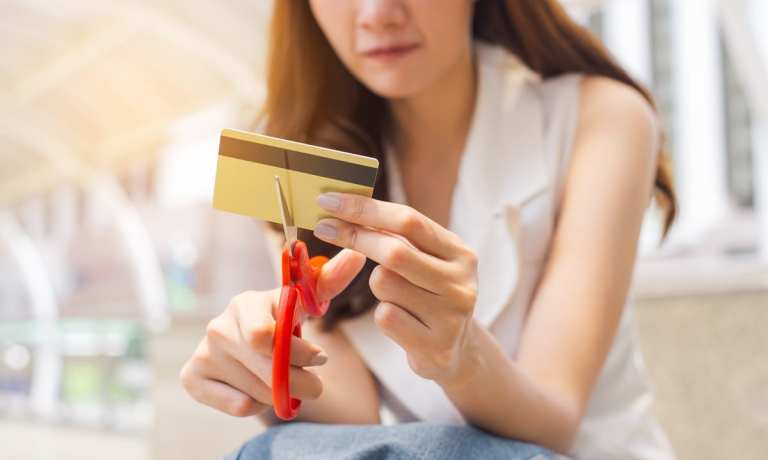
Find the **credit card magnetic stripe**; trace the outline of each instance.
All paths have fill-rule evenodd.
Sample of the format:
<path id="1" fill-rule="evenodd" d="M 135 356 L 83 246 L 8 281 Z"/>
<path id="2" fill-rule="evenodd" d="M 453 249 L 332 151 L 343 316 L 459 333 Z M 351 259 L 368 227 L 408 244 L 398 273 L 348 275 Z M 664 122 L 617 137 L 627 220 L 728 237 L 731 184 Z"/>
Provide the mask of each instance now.
<path id="1" fill-rule="evenodd" d="M 378 168 L 292 150 L 288 150 L 278 147 L 260 144 L 230 137 L 222 136 L 220 140 L 220 155 L 243 160 L 329 178 L 370 187 L 375 183 Z"/>

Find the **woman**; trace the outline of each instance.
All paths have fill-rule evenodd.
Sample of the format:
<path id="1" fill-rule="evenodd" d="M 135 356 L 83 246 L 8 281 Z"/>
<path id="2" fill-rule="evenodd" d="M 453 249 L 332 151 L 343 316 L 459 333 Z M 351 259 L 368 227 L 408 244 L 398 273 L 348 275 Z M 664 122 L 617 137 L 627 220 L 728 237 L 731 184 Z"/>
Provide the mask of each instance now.
<path id="1" fill-rule="evenodd" d="M 323 269 L 319 288 L 323 297 L 334 301 L 326 318 L 306 323 L 304 340 L 294 339 L 290 392 L 305 401 L 297 422 L 270 428 L 237 451 L 237 458 L 551 458 L 672 458 L 672 453 L 650 410 L 651 396 L 632 332 L 631 308 L 625 308 L 643 214 L 653 194 L 665 213 L 667 231 L 675 215 L 675 200 L 657 118 L 648 92 L 631 79 L 591 35 L 572 22 L 555 0 L 314 0 L 275 2 L 264 125 L 265 133 L 380 157 L 382 166 L 374 200 L 331 193 L 317 198 L 332 217 L 318 222 L 314 235 L 300 235 L 314 254 L 338 252 Z M 259 415 L 270 423 L 270 377 L 273 313 L 280 290 L 241 293 L 214 321 L 180 375 L 185 387 L 196 400 L 235 416 Z"/>

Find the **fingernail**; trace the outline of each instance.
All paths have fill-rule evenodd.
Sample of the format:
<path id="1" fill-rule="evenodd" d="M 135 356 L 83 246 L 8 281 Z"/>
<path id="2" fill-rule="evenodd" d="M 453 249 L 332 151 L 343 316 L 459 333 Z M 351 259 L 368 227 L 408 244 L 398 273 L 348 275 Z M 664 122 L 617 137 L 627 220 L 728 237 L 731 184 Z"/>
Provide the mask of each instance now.
<path id="1" fill-rule="evenodd" d="M 341 199 L 334 194 L 330 193 L 323 193 L 318 196 L 316 200 L 317 204 L 321 207 L 327 210 L 334 211 L 340 210 L 341 206 Z"/>
<path id="2" fill-rule="evenodd" d="M 316 366 L 317 365 L 321 365 L 328 361 L 328 356 L 325 352 L 321 352 L 314 356 L 310 362 L 310 365 Z"/>
<path id="3" fill-rule="evenodd" d="M 316 225 L 314 231 L 315 236 L 319 238 L 332 239 L 336 239 L 338 235 L 338 230 L 336 226 L 327 220 L 320 220 Z"/>

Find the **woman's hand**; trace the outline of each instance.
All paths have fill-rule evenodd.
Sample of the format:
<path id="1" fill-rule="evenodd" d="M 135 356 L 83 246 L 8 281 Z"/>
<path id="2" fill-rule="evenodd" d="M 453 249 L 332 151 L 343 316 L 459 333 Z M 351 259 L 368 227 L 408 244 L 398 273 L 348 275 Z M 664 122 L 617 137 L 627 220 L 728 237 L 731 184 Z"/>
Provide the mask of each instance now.
<path id="1" fill-rule="evenodd" d="M 191 357 L 182 368 L 180 377 L 186 391 L 197 401 L 234 416 L 247 416 L 259 414 L 272 405 L 271 392 L 272 347 L 275 324 L 275 313 L 279 300 L 280 288 L 267 291 L 249 291 L 236 296 L 223 312 L 208 324 L 206 334 Z M 320 347 L 294 336 L 291 344 L 290 395 L 300 399 L 317 399 L 322 391 L 322 383 L 316 374 L 304 367 L 323 365 L 328 358 Z M 323 266 L 318 282 L 318 295 L 321 300 L 332 298 L 342 291 L 364 266 L 365 259 L 362 255 L 353 251 L 345 250 L 336 255 Z"/>
<path id="2" fill-rule="evenodd" d="M 400 345 L 407 352 L 409 365 L 418 375 L 445 385 L 458 383 L 469 375 L 474 360 L 472 350 L 473 313 L 477 294 L 477 256 L 456 235 L 410 207 L 351 194 L 327 193 L 318 197 L 317 203 L 337 218 L 323 219 L 316 225 L 315 235 L 324 241 L 360 252 L 380 264 L 373 271 L 369 281 L 373 294 L 381 301 L 375 311 L 375 321 L 384 333 Z"/>

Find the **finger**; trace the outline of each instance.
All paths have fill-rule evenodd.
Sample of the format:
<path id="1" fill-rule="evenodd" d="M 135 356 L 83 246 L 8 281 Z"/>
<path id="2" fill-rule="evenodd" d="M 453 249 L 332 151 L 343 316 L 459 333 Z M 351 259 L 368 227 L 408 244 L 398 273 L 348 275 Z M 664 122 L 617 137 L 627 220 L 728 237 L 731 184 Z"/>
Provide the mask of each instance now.
<path id="1" fill-rule="evenodd" d="M 302 399 L 314 399 L 318 398 L 322 391 L 322 383 L 320 379 L 316 374 L 297 366 L 291 365 L 289 369 L 289 391 L 292 396 Z M 272 358 L 256 353 L 244 353 L 240 352 L 236 357 L 240 364 L 255 378 L 257 378 L 267 386 L 271 396 L 272 376 Z"/>
<path id="2" fill-rule="evenodd" d="M 222 344 L 228 351 L 242 361 L 250 361 L 257 357 L 272 358 L 273 352 L 272 338 L 274 333 L 274 324 L 267 329 L 261 327 L 257 330 L 252 330 L 245 326 L 241 326 L 245 331 L 245 335 L 239 343 L 234 343 Z M 309 366 L 318 366 L 324 364 L 328 358 L 327 354 L 317 345 L 299 337 L 293 336 L 291 339 L 291 349 L 290 364 L 294 366 L 304 367 Z M 245 343 L 250 346 L 241 346 L 240 343 Z"/>
<path id="3" fill-rule="evenodd" d="M 290 395 L 296 398 L 302 399 L 313 400 L 319 398 L 322 393 L 323 387 L 320 377 L 316 374 L 308 370 L 299 367 L 291 366 L 289 370 L 289 387 Z"/>
<path id="4" fill-rule="evenodd" d="M 379 264 L 372 270 L 369 280 L 369 285 L 374 296 L 380 301 L 393 303 L 404 309 L 427 327 L 431 327 L 433 314 L 441 314 L 440 310 L 436 308 L 443 299 L 436 295 L 411 283 L 399 274 Z M 443 315 L 446 310 L 442 310 Z"/>
<path id="5" fill-rule="evenodd" d="M 209 327 L 208 335 L 219 345 L 226 348 L 228 352 L 242 361 L 251 360 L 250 354 L 255 352 L 268 357 L 272 356 L 273 339 L 275 327 L 275 321 L 268 309 L 263 307 L 263 302 L 278 302 L 271 296 L 265 299 L 262 295 L 253 295 L 249 298 L 246 293 L 236 298 L 232 316 L 223 315 L 215 320 L 220 323 Z M 307 366 L 320 365 L 325 363 L 327 356 L 319 346 L 298 337 L 292 337 L 291 350 L 291 364 L 297 366 Z M 216 330 L 221 330 L 221 334 L 216 334 Z M 248 347 L 240 346 L 247 343 Z"/>
<path id="6" fill-rule="evenodd" d="M 211 349 L 210 359 L 198 361 L 198 372 L 206 377 L 224 382 L 248 394 L 261 402 L 271 402 L 272 370 L 272 359 L 255 353 L 250 354 L 243 360 L 229 356 L 219 349 Z M 316 374 L 295 366 L 289 366 L 289 391 L 292 396 L 302 399 L 316 399 L 322 393 L 322 382 Z"/>
<path id="7" fill-rule="evenodd" d="M 244 417 L 258 414 L 266 410 L 269 406 L 255 400 L 246 394 L 226 384 L 221 382 L 200 377 L 195 377 L 184 386 L 192 397 L 197 401 L 208 406 L 226 413 L 233 416 Z"/>
<path id="8" fill-rule="evenodd" d="M 216 356 L 212 362 L 201 365 L 200 373 L 206 378 L 216 380 L 227 384 L 261 403 L 269 403 L 271 400 L 271 390 L 267 383 L 248 369 L 241 363 L 232 357 L 224 354 L 221 354 Z"/>
<path id="9" fill-rule="evenodd" d="M 222 340 L 217 344 L 224 351 L 232 356 L 268 386 L 272 388 L 272 338 L 274 334 L 274 320 L 271 325 L 251 328 L 246 324 L 249 309 L 239 309 L 237 331 L 244 334 L 239 341 Z M 318 365 L 323 364 L 327 361 L 328 357 L 320 347 L 294 335 L 291 339 L 291 353 L 289 375 L 291 395 L 304 399 L 316 399 L 322 391 L 322 383 L 317 375 L 301 368 L 296 365 Z"/>
<path id="10" fill-rule="evenodd" d="M 420 251 L 395 236 L 336 219 L 323 219 L 315 226 L 315 235 L 324 241 L 362 253 L 372 260 L 400 274 L 414 284 L 435 293 L 439 293 L 447 281 L 446 276 L 453 276 L 455 269 L 452 264 Z"/>
<path id="11" fill-rule="evenodd" d="M 457 236 L 429 218 L 411 207 L 401 204 L 382 201 L 360 195 L 331 192 L 322 194 L 317 199 L 317 203 L 332 215 L 348 222 L 383 230 L 403 236 L 415 246 L 421 250 L 434 256 L 447 260 L 452 259 L 463 245 Z"/>
<path id="12" fill-rule="evenodd" d="M 271 346 L 265 350 L 257 350 L 251 346 L 247 345 L 237 331 L 237 338 L 225 337 L 220 337 L 214 334 L 209 333 L 207 338 L 214 346 L 218 347 L 244 364 L 247 363 L 249 368 L 254 368 L 265 369 L 264 372 L 269 368 L 273 352 Z M 319 366 L 325 364 L 328 358 L 327 354 L 318 346 L 301 338 L 292 336 L 290 364 L 299 367 L 304 367 Z M 263 360 L 265 364 L 261 364 Z"/>
<path id="13" fill-rule="evenodd" d="M 384 334 L 396 342 L 403 348 L 407 350 L 417 350 L 422 348 L 422 344 L 429 333 L 429 329 L 423 324 L 401 307 L 391 302 L 380 302 L 374 312 L 374 320 Z"/>
<path id="14" fill-rule="evenodd" d="M 323 265 L 317 284 L 317 291 L 320 301 L 332 299 L 344 290 L 360 271 L 363 267 L 366 260 L 365 255 L 349 249 L 344 249 Z"/>
<path id="15" fill-rule="evenodd" d="M 275 320 L 273 311 L 277 304 L 280 291 L 276 289 L 268 292 L 252 291 L 247 291 L 233 298 L 228 307 L 232 315 L 221 315 L 215 319 L 220 322 L 220 329 L 226 331 L 225 335 L 229 337 L 231 325 L 235 327 L 235 334 L 258 352 L 271 353 L 271 346 Z M 208 329 L 210 336 L 212 323 Z"/>

